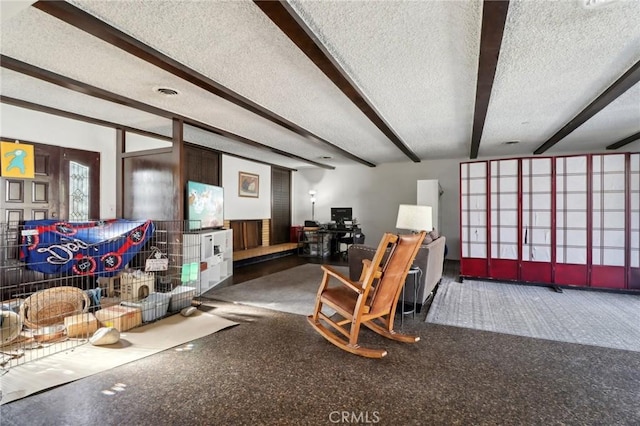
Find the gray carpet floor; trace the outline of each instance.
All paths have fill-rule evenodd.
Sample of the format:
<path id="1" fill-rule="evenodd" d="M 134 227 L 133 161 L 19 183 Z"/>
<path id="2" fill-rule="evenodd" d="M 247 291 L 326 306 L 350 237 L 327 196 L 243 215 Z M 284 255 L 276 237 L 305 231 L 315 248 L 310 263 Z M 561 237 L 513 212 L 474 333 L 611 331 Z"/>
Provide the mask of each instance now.
<path id="1" fill-rule="evenodd" d="M 537 338 L 636 351 L 640 352 L 640 295 L 568 289 L 559 294 L 548 287 L 511 284 L 471 280 L 466 280 L 462 283 L 451 281 L 441 283 L 427 316 L 427 322 Z"/>
<path id="2" fill-rule="evenodd" d="M 214 288 L 202 296 L 206 298 L 225 301 L 301 315 L 309 315 L 313 313 L 317 291 L 324 273 L 319 264 L 305 264 L 246 282 L 218 289 Z M 333 266 L 336 270 L 348 275 L 348 268 L 343 266 Z"/>

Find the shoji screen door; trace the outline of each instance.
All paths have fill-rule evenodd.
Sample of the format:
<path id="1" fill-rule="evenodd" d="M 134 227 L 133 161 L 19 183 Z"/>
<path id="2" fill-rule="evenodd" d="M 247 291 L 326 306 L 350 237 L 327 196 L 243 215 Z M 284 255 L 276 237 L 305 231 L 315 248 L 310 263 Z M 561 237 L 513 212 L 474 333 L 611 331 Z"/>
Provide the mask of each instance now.
<path id="1" fill-rule="evenodd" d="M 556 225 L 555 266 L 554 283 L 559 284 L 566 284 L 587 283 L 588 248 L 588 233 L 590 218 L 588 214 L 588 183 L 587 156 L 556 157 Z"/>
<path id="2" fill-rule="evenodd" d="M 640 153 L 630 155 L 629 177 L 630 181 L 629 186 L 630 190 L 629 201 L 630 208 L 629 217 L 629 245 L 630 249 L 628 254 L 629 258 L 629 265 L 628 288 L 633 289 L 640 289 Z"/>
<path id="3" fill-rule="evenodd" d="M 521 167 L 522 184 L 521 188 L 522 198 L 522 220 L 521 239 L 522 243 L 520 279 L 524 281 L 552 283 L 552 216 L 553 208 L 552 185 L 552 158 L 523 158 Z"/>
<path id="4" fill-rule="evenodd" d="M 625 241 L 627 224 L 626 223 L 626 186 L 625 169 L 626 155 L 622 154 L 592 155 L 592 229 L 591 286 L 596 287 L 625 288 L 625 266 L 626 260 Z"/>
<path id="5" fill-rule="evenodd" d="M 518 189 L 519 175 L 519 162 L 516 158 L 508 160 L 496 160 L 490 161 L 490 209 L 491 213 L 490 220 L 490 232 L 491 250 L 489 270 L 490 277 L 498 279 L 515 280 L 519 278 L 519 265 L 518 261 L 519 243 L 518 239 L 519 219 Z"/>
<path id="6" fill-rule="evenodd" d="M 487 162 L 475 162 L 473 163 L 461 163 L 460 178 L 460 207 L 461 216 L 460 220 L 461 230 L 461 275 L 472 276 L 487 276 L 487 261 L 488 255 L 487 240 Z"/>

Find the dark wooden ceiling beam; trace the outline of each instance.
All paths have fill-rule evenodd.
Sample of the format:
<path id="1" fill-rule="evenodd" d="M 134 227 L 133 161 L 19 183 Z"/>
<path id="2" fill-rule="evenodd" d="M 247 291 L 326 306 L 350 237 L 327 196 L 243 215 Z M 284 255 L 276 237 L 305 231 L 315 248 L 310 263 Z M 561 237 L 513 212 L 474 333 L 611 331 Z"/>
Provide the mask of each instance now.
<path id="1" fill-rule="evenodd" d="M 614 143 L 607 146 L 606 149 L 609 150 L 613 150 L 618 149 L 630 143 L 640 139 L 640 132 L 636 132 L 638 133 L 633 134 Z"/>
<path id="2" fill-rule="evenodd" d="M 288 152 L 277 149 L 213 126 L 198 121 L 191 118 L 152 106 L 99 88 L 34 66 L 4 55 L 0 55 L 0 66 L 53 84 L 97 98 L 170 119 L 181 119 L 186 123 L 225 137 L 231 140 L 275 153 L 286 157 L 295 159 L 318 167 L 333 170 L 335 167 L 304 158 Z"/>
<path id="3" fill-rule="evenodd" d="M 374 163 L 365 160 L 345 150 L 258 104 L 248 99 L 168 56 L 158 51 L 71 4 L 63 1 L 37 1 L 33 6 L 40 10 L 96 37 L 170 73 L 259 116 L 264 118 L 308 140 L 320 142 L 336 152 L 352 160 L 371 167 L 375 167 Z"/>
<path id="4" fill-rule="evenodd" d="M 534 154 L 542 154 L 572 132 L 612 102 L 621 95 L 640 81 L 640 61 L 638 61 L 592 102 L 550 138 L 534 151 Z"/>
<path id="5" fill-rule="evenodd" d="M 487 113 L 500 51 L 509 5 L 509 0 L 484 0 L 483 5 L 481 34 L 477 82 L 473 124 L 470 155 L 471 159 L 477 159 Z"/>
<path id="6" fill-rule="evenodd" d="M 282 32 L 288 36 L 291 40 L 365 115 L 377 128 L 409 158 L 415 162 L 420 162 L 420 158 L 410 149 L 392 129 L 382 116 L 368 100 L 328 51 L 290 5 L 285 1 L 266 1 L 254 0 L 255 4 L 267 15 Z"/>

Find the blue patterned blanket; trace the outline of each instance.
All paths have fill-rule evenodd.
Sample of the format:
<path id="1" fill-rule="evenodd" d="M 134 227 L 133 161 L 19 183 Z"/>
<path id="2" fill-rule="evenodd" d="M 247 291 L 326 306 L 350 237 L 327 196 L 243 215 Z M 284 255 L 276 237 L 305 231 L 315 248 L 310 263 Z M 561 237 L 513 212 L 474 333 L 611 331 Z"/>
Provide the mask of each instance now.
<path id="1" fill-rule="evenodd" d="M 155 227 L 151 221 L 133 221 L 114 219 L 113 220 L 71 223 L 51 220 L 26 221 L 21 234 L 22 238 L 20 258 L 26 264 L 27 268 L 49 274 L 62 274 L 113 276 L 124 267 L 139 251 L 153 234 Z"/>

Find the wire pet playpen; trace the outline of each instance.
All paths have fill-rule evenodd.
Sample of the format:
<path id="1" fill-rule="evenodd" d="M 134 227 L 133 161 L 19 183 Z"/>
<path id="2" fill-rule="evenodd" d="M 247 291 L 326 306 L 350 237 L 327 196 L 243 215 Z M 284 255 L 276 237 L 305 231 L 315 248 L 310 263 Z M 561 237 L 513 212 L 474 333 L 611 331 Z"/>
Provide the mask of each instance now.
<path id="1" fill-rule="evenodd" d="M 200 289 L 199 275 L 184 273 L 186 267 L 193 267 L 200 249 L 198 239 L 183 238 L 189 229 L 197 228 L 184 221 L 136 221 L 116 220 L 75 223 L 50 220 L 15 223 L 0 223 L 0 366 L 5 369 L 55 353 L 68 350 L 85 343 L 100 326 L 113 327 L 122 332 L 147 322 L 154 321 L 190 305 Z"/>

